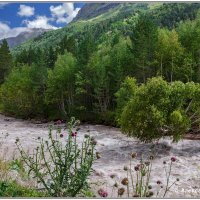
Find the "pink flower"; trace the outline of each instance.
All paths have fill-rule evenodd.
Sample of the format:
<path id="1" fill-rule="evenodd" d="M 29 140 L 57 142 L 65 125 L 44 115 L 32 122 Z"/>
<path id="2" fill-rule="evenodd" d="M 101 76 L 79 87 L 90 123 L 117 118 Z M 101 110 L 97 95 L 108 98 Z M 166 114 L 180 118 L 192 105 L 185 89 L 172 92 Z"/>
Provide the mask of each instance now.
<path id="1" fill-rule="evenodd" d="M 176 158 L 175 157 L 171 157 L 171 161 L 174 162 L 176 161 Z"/>
<path id="2" fill-rule="evenodd" d="M 161 183 L 161 181 L 158 180 L 157 183 L 159 186 Z"/>
<path id="3" fill-rule="evenodd" d="M 98 193 L 101 197 L 107 197 L 108 196 L 108 192 L 102 189 L 100 189 L 99 188 Z"/>
<path id="4" fill-rule="evenodd" d="M 76 137 L 77 136 L 77 132 L 72 132 L 72 137 Z"/>
<path id="5" fill-rule="evenodd" d="M 134 167 L 135 171 L 139 171 L 139 165 L 138 165 Z"/>

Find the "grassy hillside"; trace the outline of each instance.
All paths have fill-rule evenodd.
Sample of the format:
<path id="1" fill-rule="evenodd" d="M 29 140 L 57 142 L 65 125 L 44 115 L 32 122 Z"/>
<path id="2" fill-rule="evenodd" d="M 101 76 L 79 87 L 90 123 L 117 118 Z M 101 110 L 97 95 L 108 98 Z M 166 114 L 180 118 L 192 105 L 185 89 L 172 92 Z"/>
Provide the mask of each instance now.
<path id="1" fill-rule="evenodd" d="M 172 3 L 128 3 L 122 3 L 113 8 L 106 10 L 106 12 L 99 12 L 99 15 L 91 17 L 80 16 L 67 26 L 63 28 L 45 33 L 34 39 L 32 39 L 18 46 L 12 50 L 12 54 L 15 55 L 19 53 L 24 49 L 29 49 L 30 47 L 35 48 L 41 48 L 39 49 L 49 48 L 50 46 L 54 47 L 60 43 L 64 37 L 72 35 L 75 37 L 79 37 L 80 33 L 84 32 L 88 29 L 86 27 L 102 26 L 102 23 L 106 23 L 110 22 L 110 25 L 122 21 L 126 18 L 128 18 L 139 12 L 145 12 L 150 13 L 155 22 L 160 26 L 166 26 L 170 28 L 175 27 L 177 23 L 181 21 L 181 20 L 194 19 L 199 8 L 200 4 L 192 3 L 184 3 L 180 4 Z M 90 5 L 94 8 L 98 9 L 98 4 L 91 4 L 87 5 L 89 10 Z M 107 29 L 111 28 L 107 25 L 104 31 L 108 31 Z"/>

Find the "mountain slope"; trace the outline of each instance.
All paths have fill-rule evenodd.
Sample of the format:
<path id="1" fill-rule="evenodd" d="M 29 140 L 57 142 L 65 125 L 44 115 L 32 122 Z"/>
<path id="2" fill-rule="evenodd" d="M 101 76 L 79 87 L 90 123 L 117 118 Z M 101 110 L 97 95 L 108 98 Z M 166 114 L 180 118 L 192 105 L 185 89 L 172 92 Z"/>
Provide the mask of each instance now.
<path id="1" fill-rule="evenodd" d="M 6 38 L 7 41 L 10 48 L 15 48 L 13 47 L 17 46 L 30 39 L 38 37 L 40 35 L 41 35 L 46 32 L 50 31 L 50 29 L 43 29 L 39 28 L 35 28 L 33 29 L 29 29 L 26 31 L 21 33 L 15 37 Z M 3 40 L 0 40 L 0 44 L 1 42 Z"/>
<path id="2" fill-rule="evenodd" d="M 99 15 L 100 15 L 120 6 L 120 3 L 89 3 L 91 4 L 87 4 L 82 8 L 74 19 L 73 21 L 84 20 L 90 19 L 98 16 Z"/>
<path id="3" fill-rule="evenodd" d="M 24 49 L 33 48 L 44 48 L 55 47 L 61 42 L 64 37 L 72 35 L 76 38 L 80 38 L 83 33 L 87 33 L 88 28 L 93 30 L 94 33 L 98 28 L 96 27 L 102 27 L 103 31 L 106 32 L 110 30 L 110 28 L 119 23 L 125 21 L 125 19 L 130 17 L 138 13 L 148 13 L 158 26 L 172 28 L 174 27 L 181 21 L 189 19 L 194 19 L 200 6 L 200 3 L 89 3 L 85 4 L 79 12 L 77 16 L 70 24 L 65 27 L 60 29 L 47 32 L 16 47 L 12 50 L 12 54 L 15 55 L 19 53 Z M 97 32 L 95 37 L 98 37 L 102 33 Z"/>

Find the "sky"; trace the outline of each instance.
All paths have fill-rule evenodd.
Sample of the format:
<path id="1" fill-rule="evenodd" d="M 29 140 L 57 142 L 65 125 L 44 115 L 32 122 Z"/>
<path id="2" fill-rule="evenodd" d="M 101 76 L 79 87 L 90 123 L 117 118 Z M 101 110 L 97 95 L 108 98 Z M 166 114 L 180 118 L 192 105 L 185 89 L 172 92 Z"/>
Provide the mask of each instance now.
<path id="1" fill-rule="evenodd" d="M 27 31 L 32 28 L 58 29 L 65 26 L 70 23 L 84 4 L 82 3 L 68 3 L 70 2 L 64 3 L 10 3 L 0 2 L 0 39 L 5 38 L 12 37 L 16 36 L 22 32 Z"/>

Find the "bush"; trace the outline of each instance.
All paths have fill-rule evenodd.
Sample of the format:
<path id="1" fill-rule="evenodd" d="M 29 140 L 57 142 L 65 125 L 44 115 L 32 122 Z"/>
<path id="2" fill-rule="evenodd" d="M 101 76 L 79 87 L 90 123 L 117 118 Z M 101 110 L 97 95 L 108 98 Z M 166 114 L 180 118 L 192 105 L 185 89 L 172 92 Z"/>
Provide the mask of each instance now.
<path id="1" fill-rule="evenodd" d="M 143 84 L 138 87 L 126 105 L 124 106 L 122 114 L 120 116 L 120 124 L 123 132 L 127 133 L 130 136 L 134 136 L 145 142 L 150 142 L 153 140 L 159 139 L 164 136 L 172 136 L 173 141 L 177 141 L 190 129 L 199 124 L 200 120 L 199 118 L 200 114 L 200 103 L 199 99 L 200 95 L 200 85 L 192 82 L 189 82 L 185 84 L 179 81 L 168 83 L 160 77 L 148 79 L 147 84 Z"/>
<path id="2" fill-rule="evenodd" d="M 39 138 L 40 144 L 35 150 L 34 154 L 32 155 L 27 154 L 24 150 L 18 139 L 17 139 L 16 143 L 18 148 L 21 155 L 21 158 L 29 168 L 29 175 L 32 175 L 37 178 L 37 181 L 41 183 L 47 191 L 49 196 L 56 197 L 74 197 L 87 187 L 87 179 L 91 171 L 91 169 L 94 159 L 94 148 L 96 144 L 96 141 L 88 135 L 85 138 L 82 144 L 81 149 L 78 145 L 76 137 L 77 137 L 77 133 L 72 130 L 79 124 L 73 117 L 71 121 L 68 125 L 69 130 L 64 146 L 62 143 L 58 138 L 62 139 L 63 141 L 65 137 L 59 128 L 57 131 L 57 134 L 53 134 L 52 128 L 50 129 L 49 136 L 49 141 L 45 141 Z"/>
<path id="3" fill-rule="evenodd" d="M 45 197 L 46 195 L 45 193 L 36 191 L 36 190 L 24 187 L 20 185 L 13 181 L 7 182 L 9 181 L 0 181 L 0 197 Z"/>

